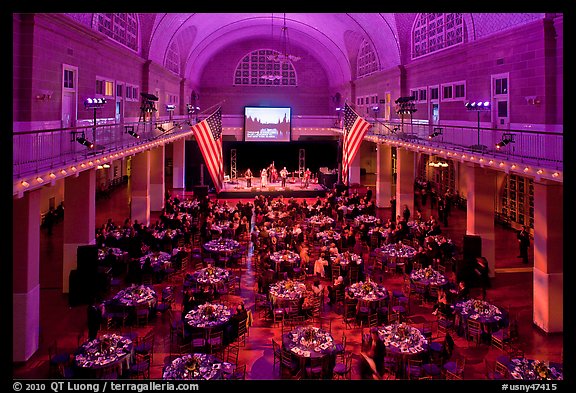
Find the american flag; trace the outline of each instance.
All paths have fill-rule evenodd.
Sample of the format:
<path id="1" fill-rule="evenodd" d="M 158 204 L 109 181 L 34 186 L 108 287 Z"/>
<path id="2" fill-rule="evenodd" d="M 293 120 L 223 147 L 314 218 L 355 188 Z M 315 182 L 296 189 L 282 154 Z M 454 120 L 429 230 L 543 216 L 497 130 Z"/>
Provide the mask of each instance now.
<path id="1" fill-rule="evenodd" d="M 192 129 L 215 187 L 217 194 L 222 188 L 224 175 L 223 164 L 222 139 L 222 117 L 220 106 L 215 112 L 199 123 L 193 126 Z"/>
<path id="2" fill-rule="evenodd" d="M 344 119 L 344 136 L 343 147 L 342 170 L 342 180 L 344 184 L 348 184 L 348 180 L 349 168 L 355 157 L 359 149 L 365 134 L 371 124 L 358 115 L 348 104 L 345 104 Z"/>

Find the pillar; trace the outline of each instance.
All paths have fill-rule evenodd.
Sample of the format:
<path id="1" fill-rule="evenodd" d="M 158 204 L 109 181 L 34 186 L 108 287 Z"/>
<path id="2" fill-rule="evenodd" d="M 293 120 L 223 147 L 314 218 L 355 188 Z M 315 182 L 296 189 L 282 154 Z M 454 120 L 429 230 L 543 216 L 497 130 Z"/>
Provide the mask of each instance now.
<path id="1" fill-rule="evenodd" d="M 172 189 L 185 189 L 185 138 L 179 138 L 173 142 L 173 180 Z"/>
<path id="2" fill-rule="evenodd" d="M 165 146 L 163 145 L 150 150 L 150 211 L 160 211 L 164 208 L 165 190 Z"/>
<path id="3" fill-rule="evenodd" d="M 555 333 L 563 331 L 563 208 L 563 185 L 558 183 L 534 181 L 534 284 L 533 315 L 534 323 L 547 333 Z"/>
<path id="4" fill-rule="evenodd" d="M 377 158 L 376 189 L 376 206 L 379 208 L 390 207 L 390 200 L 392 196 L 392 151 L 391 146 L 384 144 L 377 144 Z"/>
<path id="5" fill-rule="evenodd" d="M 142 225 L 150 226 L 150 151 L 148 150 L 137 154 L 131 159 L 131 218 L 133 222 L 136 221 Z"/>
<path id="6" fill-rule="evenodd" d="M 397 169 L 396 192 L 396 206 L 397 212 L 394 216 L 401 215 L 405 205 L 407 205 L 411 213 L 411 217 L 414 217 L 415 213 L 414 204 L 414 193 L 415 171 L 415 158 L 416 156 L 414 152 L 406 149 L 398 148 L 397 150 Z"/>
<path id="7" fill-rule="evenodd" d="M 89 169 L 78 174 L 78 176 L 69 176 L 65 178 L 65 185 L 64 194 L 65 208 L 63 238 L 63 293 L 69 293 L 69 276 L 71 271 L 77 268 L 77 249 L 79 245 L 96 244 L 95 234 L 96 228 L 95 215 L 96 199 L 96 169 Z"/>
<path id="8" fill-rule="evenodd" d="M 481 238 L 481 247 L 482 255 L 488 260 L 489 274 L 490 277 L 494 277 L 495 265 L 495 237 L 494 216 L 496 209 L 495 203 L 496 195 L 498 195 L 497 186 L 497 173 L 496 171 L 471 164 L 465 164 L 465 174 L 467 177 L 467 217 L 466 234 L 471 235 L 479 235 Z"/>
<path id="9" fill-rule="evenodd" d="M 13 200 L 13 215 L 16 219 L 12 220 L 13 258 L 13 270 L 12 274 L 13 290 L 13 332 L 18 333 L 13 335 L 13 362 L 25 362 L 38 350 L 39 344 L 40 309 L 40 293 L 39 270 L 40 248 L 40 211 L 41 189 L 31 191 L 25 192 L 22 197 Z"/>

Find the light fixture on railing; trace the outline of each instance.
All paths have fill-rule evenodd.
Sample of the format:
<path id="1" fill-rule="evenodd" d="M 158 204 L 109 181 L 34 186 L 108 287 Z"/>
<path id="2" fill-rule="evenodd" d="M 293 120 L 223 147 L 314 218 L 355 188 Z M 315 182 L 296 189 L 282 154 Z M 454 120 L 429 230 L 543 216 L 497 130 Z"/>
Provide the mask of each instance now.
<path id="1" fill-rule="evenodd" d="M 137 139 L 141 138 L 139 137 L 141 136 L 134 131 L 134 126 L 125 126 L 126 133 L 135 138 Z"/>
<path id="2" fill-rule="evenodd" d="M 430 134 L 429 133 L 428 139 L 432 139 L 440 135 L 442 135 L 442 128 L 440 127 L 436 127 L 432 130 L 434 131 Z"/>
<path id="3" fill-rule="evenodd" d="M 496 149 L 500 149 L 510 143 L 515 143 L 514 138 L 514 134 L 508 133 L 504 133 L 502 136 L 502 140 L 495 145 Z"/>
<path id="4" fill-rule="evenodd" d="M 21 184 L 24 188 L 28 188 L 30 185 L 27 181 L 23 180 L 21 183 Z"/>
<path id="5" fill-rule="evenodd" d="M 49 176 L 51 179 L 55 179 L 56 177 L 56 176 L 52 171 L 49 175 Z"/>
<path id="6" fill-rule="evenodd" d="M 94 144 L 86 139 L 85 137 L 81 136 L 76 138 L 76 141 L 82 145 L 83 145 L 89 148 L 90 149 L 94 148 Z"/>
<path id="7" fill-rule="evenodd" d="M 428 166 L 438 168 L 446 168 L 450 165 L 447 162 L 443 161 L 430 161 L 428 164 Z"/>
<path id="8" fill-rule="evenodd" d="M 102 165 L 104 169 L 110 168 L 110 165 L 107 163 L 106 163 Z"/>
<path id="9" fill-rule="evenodd" d="M 39 175 L 36 179 L 37 182 L 39 183 L 43 183 L 44 181 L 45 180 L 41 177 Z"/>

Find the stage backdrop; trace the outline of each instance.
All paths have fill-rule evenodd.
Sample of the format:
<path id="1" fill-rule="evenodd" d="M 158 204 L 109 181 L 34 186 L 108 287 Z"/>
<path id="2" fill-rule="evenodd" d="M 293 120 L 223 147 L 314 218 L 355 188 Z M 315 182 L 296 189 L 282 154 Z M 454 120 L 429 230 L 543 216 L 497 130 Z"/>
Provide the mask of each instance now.
<path id="1" fill-rule="evenodd" d="M 268 166 L 273 160 L 278 171 L 284 166 L 291 172 L 298 170 L 300 149 L 305 149 L 305 164 L 314 174 L 318 173 L 319 168 L 324 167 L 331 169 L 337 168 L 338 162 L 338 140 L 323 140 L 321 141 L 296 141 L 288 143 L 256 142 L 244 143 L 246 142 L 227 141 L 223 142 L 224 167 L 225 175 L 230 175 L 231 149 L 236 149 L 238 177 L 243 177 L 244 172 L 249 166 L 255 176 L 259 176 L 261 169 Z M 185 182 L 187 191 L 201 184 L 201 169 L 203 166 L 203 184 L 213 188 L 213 184 L 204 162 L 196 141 L 186 141 L 186 165 Z"/>

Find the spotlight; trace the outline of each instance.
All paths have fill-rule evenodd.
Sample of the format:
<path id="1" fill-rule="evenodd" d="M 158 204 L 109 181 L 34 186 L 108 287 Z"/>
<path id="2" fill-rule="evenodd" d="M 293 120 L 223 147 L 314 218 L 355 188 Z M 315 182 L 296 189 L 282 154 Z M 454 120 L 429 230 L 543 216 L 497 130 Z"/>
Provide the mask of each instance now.
<path id="1" fill-rule="evenodd" d="M 440 135 L 442 135 L 442 128 L 438 127 L 436 127 L 435 129 L 434 127 L 433 133 L 428 136 L 429 139 L 432 139 Z"/>
<path id="2" fill-rule="evenodd" d="M 138 134 L 133 130 L 128 130 L 127 133 L 133 137 L 137 139 L 139 139 L 140 138 L 139 134 Z"/>
<path id="3" fill-rule="evenodd" d="M 82 137 L 78 137 L 77 139 L 76 137 L 76 141 L 81 144 L 89 148 L 90 149 L 94 148 L 94 144 L 86 139 L 87 138 Z"/>
<path id="4" fill-rule="evenodd" d="M 502 139 L 502 140 L 495 145 L 496 149 L 500 149 L 510 143 L 515 143 L 513 134 L 503 134 Z"/>
<path id="5" fill-rule="evenodd" d="M 469 110 L 480 111 L 485 111 L 490 110 L 490 102 L 488 101 L 469 101 L 464 103 L 465 107 Z"/>
<path id="6" fill-rule="evenodd" d="M 106 105 L 106 99 L 104 98 L 87 98 L 84 102 L 85 109 L 86 108 L 102 108 L 105 103 Z"/>
<path id="7" fill-rule="evenodd" d="M 176 107 L 174 104 L 166 104 L 166 111 L 174 111 Z"/>

